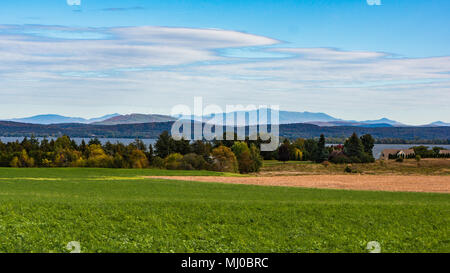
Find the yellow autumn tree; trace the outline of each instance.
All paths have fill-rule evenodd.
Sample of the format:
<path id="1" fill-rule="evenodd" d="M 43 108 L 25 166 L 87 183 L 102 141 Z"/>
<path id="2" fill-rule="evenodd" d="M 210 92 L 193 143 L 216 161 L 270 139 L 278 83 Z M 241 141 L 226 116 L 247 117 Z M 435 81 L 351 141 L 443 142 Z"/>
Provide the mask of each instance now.
<path id="1" fill-rule="evenodd" d="M 294 159 L 298 161 L 301 161 L 303 157 L 303 154 L 301 150 L 297 148 L 295 148 L 294 151 Z"/>
<path id="2" fill-rule="evenodd" d="M 95 167 L 104 168 L 111 167 L 113 164 L 113 159 L 112 157 L 107 155 L 101 146 L 97 144 L 93 144 L 88 147 L 88 152 L 89 156 L 87 162 L 87 166 L 90 167 Z"/>
<path id="3" fill-rule="evenodd" d="M 228 172 L 234 172 L 234 173 L 238 171 L 238 163 L 235 155 L 231 149 L 225 146 L 218 146 L 220 147 L 213 149 L 212 154 L 212 155 L 214 159 L 214 166 L 215 170 L 219 171 Z"/>
<path id="4" fill-rule="evenodd" d="M 149 166 L 149 162 L 147 158 L 144 153 L 141 150 L 135 149 L 131 152 L 130 157 L 130 163 L 132 168 L 137 168 L 139 169 L 146 168 Z"/>

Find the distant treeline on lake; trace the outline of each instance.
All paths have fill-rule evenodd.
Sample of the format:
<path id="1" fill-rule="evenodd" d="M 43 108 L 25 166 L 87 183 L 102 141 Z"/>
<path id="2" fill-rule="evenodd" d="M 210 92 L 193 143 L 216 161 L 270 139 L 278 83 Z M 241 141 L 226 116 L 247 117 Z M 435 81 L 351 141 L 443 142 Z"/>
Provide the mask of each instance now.
<path id="1" fill-rule="evenodd" d="M 345 126 L 321 127 L 316 125 L 299 123 L 301 124 L 286 124 L 280 125 L 280 136 L 291 139 L 304 138 L 319 138 L 322 133 L 327 137 L 327 142 L 338 143 L 342 143 L 350 135 L 355 132 L 359 135 L 371 134 L 377 143 L 382 144 L 450 144 L 450 127 L 376 127 L 376 128 Z M 39 125 L 0 121 L 0 136 L 9 137 L 29 137 L 33 136 L 42 137 L 59 137 L 63 135 L 78 138 L 125 138 L 156 139 L 162 132 L 171 130 L 173 122 L 133 124 L 111 125 L 69 124 Z M 224 128 L 224 131 L 230 131 L 230 128 Z M 249 131 L 248 125 L 245 131 Z"/>

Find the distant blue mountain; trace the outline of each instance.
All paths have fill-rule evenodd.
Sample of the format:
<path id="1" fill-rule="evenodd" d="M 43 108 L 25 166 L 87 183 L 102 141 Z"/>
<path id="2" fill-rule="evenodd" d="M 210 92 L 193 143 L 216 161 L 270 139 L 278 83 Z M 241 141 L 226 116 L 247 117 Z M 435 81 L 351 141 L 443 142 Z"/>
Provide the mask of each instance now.
<path id="1" fill-rule="evenodd" d="M 115 114 L 111 114 L 107 115 L 97 118 L 92 118 L 87 121 L 90 123 L 101 122 L 112 118 L 120 116 L 120 114 L 116 113 Z"/>
<path id="2" fill-rule="evenodd" d="M 149 115 L 138 114 L 126 115 L 114 114 L 106 115 L 102 117 L 87 119 L 76 117 L 69 117 L 58 115 L 50 114 L 48 115 L 39 115 L 31 117 L 6 120 L 15 122 L 47 125 L 51 124 L 74 123 L 100 125 L 108 125 L 137 123 L 149 123 L 173 121 L 176 118 L 190 119 L 198 121 L 201 120 L 205 122 L 211 119 L 214 115 L 206 115 L 202 117 L 198 116 L 183 116 L 179 115 L 173 117 L 153 114 Z M 344 120 L 336 118 L 324 113 L 303 112 L 283 111 L 279 111 L 279 124 L 293 124 L 304 123 L 317 125 L 323 127 L 350 126 L 370 128 L 397 127 L 407 127 L 408 125 L 386 118 L 375 120 L 358 121 L 354 120 Z M 258 116 L 260 110 L 255 110 L 251 111 L 238 111 L 230 113 L 232 114 L 245 114 L 245 124 L 236 124 L 240 126 L 247 125 L 254 125 L 258 123 L 254 117 Z M 425 125 L 420 127 L 439 127 L 450 126 L 450 123 L 440 121 Z M 222 113 L 224 121 L 227 114 Z M 269 116 L 267 122 L 271 123 Z"/>
<path id="3" fill-rule="evenodd" d="M 316 121 L 306 122 L 306 123 L 315 125 L 323 127 L 344 126 L 364 127 L 367 128 L 378 128 L 389 127 L 393 127 L 395 126 L 387 123 L 367 123 L 355 121 L 342 121 L 338 120 L 340 121 L 320 122 L 314 122 Z"/>
<path id="4" fill-rule="evenodd" d="M 86 123 L 86 120 L 82 118 L 77 118 L 61 116 L 59 115 L 49 114 L 47 115 L 39 115 L 30 117 L 22 118 L 17 118 L 9 120 L 10 121 L 25 123 L 40 124 L 51 124 L 72 123 Z"/>
<path id="5" fill-rule="evenodd" d="M 422 127 L 449 127 L 450 125 L 450 123 L 446 123 L 442 121 L 438 121 L 428 124 L 420 126 Z"/>
<path id="6" fill-rule="evenodd" d="M 407 126 L 391 119 L 383 118 L 378 120 L 358 121 L 348 121 L 336 118 L 324 113 L 303 112 L 283 111 L 279 111 L 279 124 L 292 124 L 305 123 L 317 125 L 322 127 L 345 126 L 353 126 L 371 128 L 381 127 Z M 246 117 L 246 125 L 253 125 L 258 123 L 254 120 L 249 121 L 252 113 L 254 117 L 258 115 L 258 110 L 255 111 L 245 111 L 231 112 L 231 114 L 240 114 L 245 113 Z M 195 117 L 183 116 L 184 119 L 190 119 L 207 121 L 213 117 L 212 115 L 207 115 L 202 117 Z M 223 120 L 225 120 L 225 114 L 224 114 Z M 270 123 L 270 120 L 267 121 Z"/>
<path id="7" fill-rule="evenodd" d="M 385 123 L 376 123 L 372 124 L 369 124 L 355 125 L 359 127 L 372 128 L 379 128 L 394 127 L 393 125 Z"/>
<path id="8" fill-rule="evenodd" d="M 324 113 L 301 112 L 281 111 L 280 111 L 280 123 L 282 124 L 299 123 L 303 123 L 313 121 L 327 122 L 334 121 L 338 121 L 341 119 L 338 119 Z"/>
<path id="9" fill-rule="evenodd" d="M 69 117 L 58 115 L 53 114 L 49 114 L 47 115 L 39 115 L 30 117 L 22 118 L 18 118 L 7 120 L 8 121 L 19 122 L 24 123 L 41 124 L 45 125 L 52 124 L 75 123 L 89 123 L 102 121 L 119 115 L 120 114 L 115 114 L 107 115 L 102 117 L 90 119 L 86 119 L 77 117 Z"/>
<path id="10" fill-rule="evenodd" d="M 340 120 L 324 113 L 301 112 L 283 111 L 279 111 L 279 123 L 282 124 L 307 123 L 312 121 L 317 122 L 327 122 L 340 121 Z M 245 114 L 246 118 L 246 122 L 245 125 L 251 125 L 257 124 L 257 120 L 252 119 L 249 117 L 257 117 L 259 113 L 259 110 L 255 110 L 251 111 L 239 111 L 227 113 L 223 113 L 223 120 L 226 120 L 226 116 L 230 114 L 235 115 L 241 114 Z M 207 121 L 213 118 L 213 114 L 212 114 L 201 117 L 197 116 L 180 116 L 182 115 L 174 116 L 177 118 L 199 120 Z M 268 117 L 268 121 L 270 124 L 270 117 Z M 268 109 L 267 112 L 271 112 Z M 243 125 L 245 124 L 237 124 L 239 125 Z"/>
<path id="11" fill-rule="evenodd" d="M 131 114 L 129 115 L 120 115 L 109 118 L 108 119 L 91 123 L 94 125 L 107 125 L 130 124 L 137 124 L 150 123 L 167 122 L 174 121 L 177 119 L 176 118 L 169 116 L 164 115 L 146 114 Z"/>
<path id="12" fill-rule="evenodd" d="M 405 126 L 407 125 L 398 122 L 394 120 L 391 120 L 386 118 L 382 118 L 378 120 L 370 120 L 362 121 L 359 123 L 370 124 L 388 124 L 392 126 L 399 127 Z"/>

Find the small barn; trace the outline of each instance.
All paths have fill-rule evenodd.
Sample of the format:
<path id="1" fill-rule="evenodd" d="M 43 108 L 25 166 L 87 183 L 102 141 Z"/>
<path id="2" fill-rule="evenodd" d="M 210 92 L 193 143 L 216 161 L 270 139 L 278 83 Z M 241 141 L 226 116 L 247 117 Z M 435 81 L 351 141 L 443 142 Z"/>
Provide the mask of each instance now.
<path id="1" fill-rule="evenodd" d="M 398 157 L 406 158 L 412 156 L 414 156 L 415 152 L 413 149 L 406 149 L 404 150 L 399 150 L 397 154 Z"/>

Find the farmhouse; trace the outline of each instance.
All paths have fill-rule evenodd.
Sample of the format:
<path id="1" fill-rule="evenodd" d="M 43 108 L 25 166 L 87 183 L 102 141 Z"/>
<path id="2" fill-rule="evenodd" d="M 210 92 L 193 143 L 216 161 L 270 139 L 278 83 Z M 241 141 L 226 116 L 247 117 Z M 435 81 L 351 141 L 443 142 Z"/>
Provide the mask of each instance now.
<path id="1" fill-rule="evenodd" d="M 449 155 L 450 154 L 450 150 L 440 150 L 439 153 L 441 155 Z"/>
<path id="2" fill-rule="evenodd" d="M 409 156 L 411 156 L 415 154 L 415 151 L 412 149 L 406 149 L 404 150 L 400 150 L 397 154 L 398 157 L 402 157 L 405 158 Z"/>
<path id="3" fill-rule="evenodd" d="M 389 159 L 389 156 L 393 156 L 406 158 L 407 157 L 415 154 L 415 153 L 413 149 L 386 149 L 382 151 L 380 159 L 384 159 L 385 160 Z"/>

